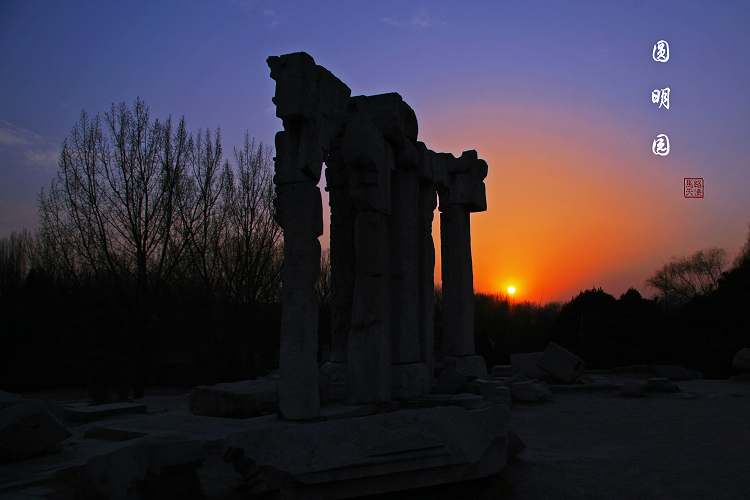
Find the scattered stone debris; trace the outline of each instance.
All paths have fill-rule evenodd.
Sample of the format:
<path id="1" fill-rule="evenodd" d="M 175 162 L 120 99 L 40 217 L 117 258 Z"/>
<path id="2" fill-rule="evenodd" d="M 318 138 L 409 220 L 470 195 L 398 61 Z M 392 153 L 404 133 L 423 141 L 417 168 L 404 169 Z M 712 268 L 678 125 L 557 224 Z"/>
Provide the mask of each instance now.
<path id="1" fill-rule="evenodd" d="M 750 348 L 744 348 L 737 352 L 733 359 L 733 367 L 738 368 L 746 369 L 750 369 Z"/>
<path id="2" fill-rule="evenodd" d="M 556 343 L 550 342 L 542 355 L 537 361 L 537 367 L 543 372 L 566 384 L 573 384 L 581 373 L 585 365 L 585 361 L 571 352 L 563 348 Z"/>
<path id="3" fill-rule="evenodd" d="M 43 401 L 31 400 L 22 400 L 22 401 L 10 404 L 0 410 L 0 463 L 5 463 L 20 460 L 41 454 L 55 452 L 57 445 L 72 435 L 69 431 L 62 426 L 59 421 L 54 418 Z"/>
<path id="4" fill-rule="evenodd" d="M 114 403 L 97 405 L 81 404 L 64 405 L 62 408 L 64 413 L 64 420 L 82 422 L 89 422 L 120 414 L 135 413 L 145 413 L 148 405 L 140 403 L 134 403 L 122 402 L 120 403 Z"/>
<path id="5" fill-rule="evenodd" d="M 469 385 L 474 393 L 482 396 L 485 401 L 495 404 L 511 404 L 511 397 L 510 388 L 497 382 L 478 380 L 474 380 Z"/>
<path id="6" fill-rule="evenodd" d="M 222 383 L 211 386 L 198 386 L 190 393 L 189 406 L 190 411 L 193 415 L 231 418 L 248 418 L 278 411 L 277 381 L 269 379 L 259 379 L 230 383 Z"/>
<path id="7" fill-rule="evenodd" d="M 201 486 L 195 469 L 201 466 L 204 458 L 204 452 L 200 441 L 185 433 L 156 433 L 129 442 L 117 450 L 90 458 L 85 469 L 89 483 L 97 491 L 111 500 L 128 500 L 134 498 L 194 498 L 198 496 Z"/>

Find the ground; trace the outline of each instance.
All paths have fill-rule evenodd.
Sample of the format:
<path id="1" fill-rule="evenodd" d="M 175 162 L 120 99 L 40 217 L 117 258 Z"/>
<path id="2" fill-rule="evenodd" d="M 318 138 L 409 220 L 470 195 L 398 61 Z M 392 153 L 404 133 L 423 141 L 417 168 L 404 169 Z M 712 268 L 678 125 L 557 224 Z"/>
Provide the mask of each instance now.
<path id="1" fill-rule="evenodd" d="M 682 392 L 651 394 L 637 398 L 624 398 L 615 392 L 555 394 L 554 402 L 540 405 L 516 405 L 510 418 L 513 426 L 526 442 L 527 448 L 518 462 L 509 464 L 502 475 L 512 486 L 513 494 L 509 498 L 550 499 L 562 498 L 583 499 L 630 498 L 653 499 L 678 498 L 735 499 L 750 498 L 750 383 L 726 381 L 687 381 L 678 383 Z"/>
<path id="2" fill-rule="evenodd" d="M 679 382 L 680 392 L 650 394 L 636 398 L 624 398 L 617 391 L 555 392 L 553 402 L 517 404 L 512 409 L 511 424 L 528 446 L 519 459 L 509 463 L 500 475 L 480 481 L 388 495 L 389 500 L 403 498 L 605 499 L 622 498 L 657 499 L 733 499 L 750 498 L 750 382 L 698 380 Z M 208 498 L 227 498 L 236 484 L 236 476 L 229 465 L 222 462 L 216 455 L 201 467 L 201 479 Z M 187 411 L 187 395 L 163 390 L 144 399 L 150 407 L 178 413 Z M 0 479 L 7 478 L 11 466 L 0 466 Z M 58 400 L 70 400 L 72 393 L 58 393 Z M 57 495 L 42 495 L 51 499 Z"/>

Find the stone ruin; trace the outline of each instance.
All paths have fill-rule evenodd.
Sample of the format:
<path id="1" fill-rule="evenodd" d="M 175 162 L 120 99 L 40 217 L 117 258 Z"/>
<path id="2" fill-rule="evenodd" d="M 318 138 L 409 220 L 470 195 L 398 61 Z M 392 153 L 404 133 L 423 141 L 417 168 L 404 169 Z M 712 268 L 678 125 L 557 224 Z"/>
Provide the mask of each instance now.
<path id="1" fill-rule="evenodd" d="M 434 275 L 435 255 L 432 232 L 434 208 L 440 211 L 445 364 L 461 373 L 487 378 L 485 360 L 475 355 L 473 279 L 470 233 L 470 213 L 487 210 L 484 180 L 489 167 L 474 151 L 465 151 L 458 159 L 449 153 L 436 153 L 417 140 L 418 125 L 415 113 L 397 93 L 352 97 L 348 87 L 304 52 L 269 57 L 267 61 L 276 84 L 274 103 L 285 128 L 276 135 L 275 175 L 277 219 L 284 232 L 284 262 L 282 278 L 282 316 L 278 390 L 279 411 L 288 420 L 312 420 L 320 414 L 317 355 L 318 305 L 314 287 L 319 272 L 321 249 L 318 238 L 323 232 L 322 199 L 318 186 L 324 161 L 327 167 L 325 172 L 331 212 L 330 233 L 332 338 L 331 362 L 347 373 L 346 404 L 366 404 L 417 398 L 430 392 L 433 382 L 434 358 Z"/>

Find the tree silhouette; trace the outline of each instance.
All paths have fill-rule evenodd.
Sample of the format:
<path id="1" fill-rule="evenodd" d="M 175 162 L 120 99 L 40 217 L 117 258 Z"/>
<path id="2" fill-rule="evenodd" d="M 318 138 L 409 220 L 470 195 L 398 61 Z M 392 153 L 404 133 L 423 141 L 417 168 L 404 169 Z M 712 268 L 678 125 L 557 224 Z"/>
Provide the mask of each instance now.
<path id="1" fill-rule="evenodd" d="M 727 263 L 726 251 L 715 247 L 699 251 L 688 257 L 675 257 L 647 280 L 648 285 L 656 289 L 664 302 L 671 304 L 682 304 L 694 297 L 705 294 L 717 288 L 719 280 Z"/>

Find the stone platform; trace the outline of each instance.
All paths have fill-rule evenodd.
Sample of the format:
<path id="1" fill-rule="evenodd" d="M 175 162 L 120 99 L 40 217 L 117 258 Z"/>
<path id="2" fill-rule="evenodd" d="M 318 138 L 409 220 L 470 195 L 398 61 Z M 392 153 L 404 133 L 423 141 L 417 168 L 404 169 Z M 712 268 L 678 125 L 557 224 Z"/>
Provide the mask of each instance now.
<path id="1" fill-rule="evenodd" d="M 264 426 L 227 435 L 225 459 L 233 462 L 245 485 L 252 495 L 279 490 L 283 498 L 347 498 L 390 492 L 480 478 L 496 474 L 505 466 L 508 453 L 508 422 L 511 409 L 506 405 L 492 405 L 484 409 L 471 411 L 454 406 L 429 409 L 407 410 L 365 417 L 314 423 L 292 423 Z"/>

